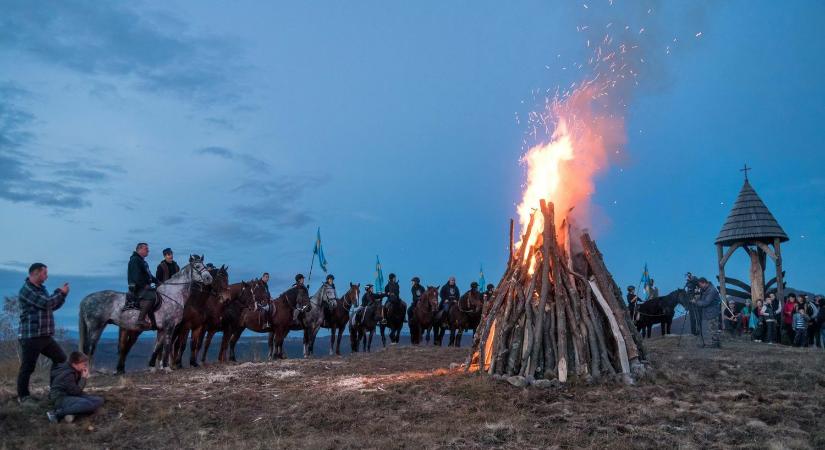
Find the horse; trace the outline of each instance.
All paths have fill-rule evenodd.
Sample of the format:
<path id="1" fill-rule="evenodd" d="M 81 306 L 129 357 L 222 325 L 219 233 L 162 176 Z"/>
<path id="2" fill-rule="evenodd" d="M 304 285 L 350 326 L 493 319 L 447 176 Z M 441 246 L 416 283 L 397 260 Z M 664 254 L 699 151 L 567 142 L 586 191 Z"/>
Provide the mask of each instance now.
<path id="1" fill-rule="evenodd" d="M 407 304 L 393 293 L 390 293 L 387 302 L 382 306 L 383 310 L 383 315 L 386 323 L 383 321 L 379 324 L 382 346 L 386 348 L 385 328 L 390 327 L 390 340 L 391 344 L 399 344 L 401 331 L 404 325 L 407 308 Z"/>
<path id="2" fill-rule="evenodd" d="M 680 304 L 687 309 L 690 301 L 689 295 L 684 289 L 678 289 L 664 296 L 652 298 L 638 305 L 636 309 L 639 318 L 635 323 L 637 328 L 641 333 L 643 337 L 652 338 L 652 329 L 655 324 L 660 324 L 661 335 L 671 334 L 671 328 L 676 306 Z"/>
<path id="3" fill-rule="evenodd" d="M 190 367 L 198 367 L 197 358 L 208 324 L 214 316 L 221 314 L 225 303 L 229 299 L 228 284 L 228 271 L 224 265 L 220 268 L 213 268 L 209 270 L 213 280 L 211 285 L 195 284 L 200 287 L 191 295 L 184 309 L 183 318 L 174 335 L 173 344 L 174 353 L 173 360 L 176 368 L 182 368 L 182 358 L 185 350 L 187 336 L 191 330 L 190 357 Z"/>
<path id="4" fill-rule="evenodd" d="M 126 293 L 106 290 L 87 295 L 80 303 L 79 322 L 79 350 L 89 355 L 91 364 L 98 341 L 107 324 L 116 324 L 119 328 L 117 374 L 124 374 L 126 356 L 142 331 L 137 322 L 139 311 L 134 309 L 124 310 Z M 162 368 L 168 372 L 172 333 L 182 318 L 185 304 L 190 296 L 196 283 L 211 284 L 213 278 L 203 263 L 203 256 L 190 256 L 189 263 L 183 269 L 157 288 L 157 295 L 161 300 L 160 305 L 154 313 L 158 327 L 154 349 L 149 365 L 153 371 L 158 357 L 162 353 Z"/>
<path id="5" fill-rule="evenodd" d="M 219 361 L 226 361 L 227 347 L 229 351 L 229 360 L 235 362 L 235 346 L 244 330 L 248 328 L 258 333 L 268 333 L 268 359 L 284 358 L 283 342 L 290 328 L 294 326 L 293 312 L 297 306 L 303 308 L 308 305 L 309 299 L 304 287 L 294 286 L 274 299 L 270 299 L 263 282 L 256 279 L 250 282 L 242 282 L 235 285 L 230 285 L 230 302 L 225 309 L 223 338 L 219 355 Z M 268 310 L 258 307 L 261 303 L 269 305 Z"/>
<path id="6" fill-rule="evenodd" d="M 322 327 L 330 329 L 330 346 L 329 355 L 340 355 L 340 348 L 343 332 L 349 321 L 351 307 L 357 303 L 360 296 L 360 283 L 356 284 L 350 283 L 350 288 L 343 297 L 336 299 L 335 304 L 330 308 L 325 309 L 325 318 Z"/>
<path id="7" fill-rule="evenodd" d="M 437 335 L 435 339 L 436 343 L 440 346 L 444 336 L 446 329 L 450 329 L 450 338 L 448 346 L 460 347 L 462 336 L 465 330 L 473 329 L 473 333 L 475 333 L 474 323 L 476 327 L 480 321 L 483 304 L 481 293 L 471 290 L 463 294 L 457 302 L 450 304 L 449 308 L 445 317 L 436 331 Z"/>
<path id="8" fill-rule="evenodd" d="M 374 335 L 376 326 L 380 320 L 380 311 L 378 305 L 373 304 L 365 307 L 358 308 L 349 320 L 349 329 L 352 352 L 355 353 L 359 351 L 359 344 L 362 344 L 362 351 L 371 352 L 371 345 Z"/>
<path id="9" fill-rule="evenodd" d="M 438 288 L 433 286 L 428 286 L 424 294 L 422 294 L 415 306 L 411 308 L 408 314 L 408 320 L 411 336 L 411 344 L 419 345 L 426 331 L 426 342 L 429 343 L 430 333 L 433 325 L 435 313 L 437 312 L 438 296 Z"/>
<path id="10" fill-rule="evenodd" d="M 291 327 L 292 330 L 303 330 L 303 355 L 305 359 L 314 354 L 314 343 L 318 332 L 322 326 L 325 318 L 325 311 L 328 306 L 319 297 L 320 290 L 310 298 L 310 308 L 300 313 L 297 326 Z"/>

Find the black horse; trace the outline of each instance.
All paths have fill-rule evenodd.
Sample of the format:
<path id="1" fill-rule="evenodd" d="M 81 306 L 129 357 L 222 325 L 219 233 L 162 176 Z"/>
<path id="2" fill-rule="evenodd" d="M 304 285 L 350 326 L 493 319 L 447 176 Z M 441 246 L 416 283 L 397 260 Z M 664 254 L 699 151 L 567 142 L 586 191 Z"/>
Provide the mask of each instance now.
<path id="1" fill-rule="evenodd" d="M 652 337 L 652 329 L 655 324 L 659 324 L 662 335 L 671 334 L 671 328 L 676 306 L 680 304 L 686 309 L 689 307 L 690 297 L 688 293 L 682 289 L 678 289 L 667 295 L 650 299 L 640 304 L 637 308 L 638 318 L 635 323 L 637 328 L 641 333 L 643 337 Z"/>

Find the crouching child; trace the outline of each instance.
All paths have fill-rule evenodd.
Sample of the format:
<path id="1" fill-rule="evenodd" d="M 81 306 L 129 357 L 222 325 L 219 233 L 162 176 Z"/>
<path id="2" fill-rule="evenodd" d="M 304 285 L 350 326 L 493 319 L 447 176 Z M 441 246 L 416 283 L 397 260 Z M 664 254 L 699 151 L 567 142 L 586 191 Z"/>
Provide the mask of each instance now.
<path id="1" fill-rule="evenodd" d="M 55 423 L 64 420 L 68 423 L 72 422 L 76 415 L 91 414 L 101 407 L 104 401 L 101 397 L 84 394 L 83 390 L 89 375 L 88 358 L 83 352 L 72 352 L 66 362 L 54 366 L 51 372 L 50 392 L 49 396 L 54 405 L 55 409 L 46 413 L 50 422 Z"/>

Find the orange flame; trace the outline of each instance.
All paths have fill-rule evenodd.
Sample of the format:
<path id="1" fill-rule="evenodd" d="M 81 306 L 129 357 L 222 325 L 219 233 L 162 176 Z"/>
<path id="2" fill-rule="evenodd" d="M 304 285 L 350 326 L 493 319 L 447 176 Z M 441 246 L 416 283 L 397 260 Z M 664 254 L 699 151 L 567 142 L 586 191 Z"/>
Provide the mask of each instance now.
<path id="1" fill-rule="evenodd" d="M 566 219 L 570 220 L 575 206 L 575 220 L 585 222 L 589 219 L 590 199 L 595 190 L 594 177 L 607 166 L 609 149 L 616 149 L 625 142 L 623 119 L 609 115 L 596 115 L 593 110 L 599 99 L 599 86 L 588 84 L 578 88 L 563 100 L 557 99 L 549 103 L 547 121 L 555 124 L 550 141 L 533 146 L 522 158 L 527 167 L 527 181 L 522 200 L 517 209 L 522 230 L 524 232 L 532 212 L 539 208 L 540 199 L 555 203 L 555 227 L 559 228 Z M 535 217 L 534 226 L 526 244 L 533 245 L 544 227 L 542 214 L 538 213 Z"/>

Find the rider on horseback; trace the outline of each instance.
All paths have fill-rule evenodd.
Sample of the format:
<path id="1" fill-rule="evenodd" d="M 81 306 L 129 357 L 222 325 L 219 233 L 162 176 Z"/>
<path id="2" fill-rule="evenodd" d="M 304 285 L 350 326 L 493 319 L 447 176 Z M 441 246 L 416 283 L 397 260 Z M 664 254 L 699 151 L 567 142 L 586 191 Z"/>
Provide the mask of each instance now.
<path id="1" fill-rule="evenodd" d="M 316 293 L 315 296 L 319 301 L 321 305 L 325 305 L 330 309 L 334 308 L 337 297 L 336 289 L 334 283 L 335 275 L 329 274 L 326 278 L 325 283 L 323 283 Z"/>
<path id="2" fill-rule="evenodd" d="M 385 293 L 378 294 L 373 292 L 373 284 L 366 284 L 365 291 L 362 297 L 361 302 L 360 308 L 356 311 L 356 314 L 361 311 L 366 309 L 372 306 L 380 307 L 383 298 L 388 295 Z M 382 313 L 382 323 L 385 322 Z"/>
<path id="3" fill-rule="evenodd" d="M 492 283 L 488 283 L 486 287 L 486 290 L 482 295 L 483 302 L 486 303 L 491 300 L 494 296 L 495 291 L 495 287 Z"/>
<path id="4" fill-rule="evenodd" d="M 137 322 L 137 326 L 144 330 L 157 328 L 154 312 L 157 301 L 156 289 L 151 286 L 154 282 L 155 285 L 161 284 L 151 272 L 145 258 L 149 253 L 149 248 L 147 243 L 142 242 L 137 244 L 136 248 L 131 257 L 128 266 L 128 277 L 129 293 L 138 299 L 140 307 L 140 313 Z M 151 325 L 144 322 L 148 313 Z"/>
<path id="5" fill-rule="evenodd" d="M 295 282 L 291 287 L 296 288 L 302 289 L 306 293 L 308 298 L 308 290 L 304 284 L 305 277 L 300 273 L 295 276 Z M 293 311 L 293 321 L 296 322 L 298 321 L 299 314 L 304 311 L 304 308 L 307 308 L 296 304 Z"/>
<path id="6" fill-rule="evenodd" d="M 448 283 L 442 286 L 440 290 L 439 318 L 448 311 L 451 304 L 458 301 L 460 297 L 460 293 L 456 283 L 455 277 L 451 276 L 448 281 Z"/>
<path id="7" fill-rule="evenodd" d="M 408 309 L 408 314 L 410 314 L 415 307 L 420 298 L 424 293 L 425 289 L 420 283 L 420 278 L 416 276 L 411 279 L 412 285 L 411 290 L 412 298 L 410 307 Z"/>

